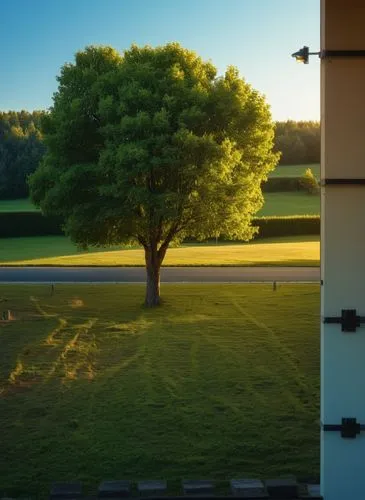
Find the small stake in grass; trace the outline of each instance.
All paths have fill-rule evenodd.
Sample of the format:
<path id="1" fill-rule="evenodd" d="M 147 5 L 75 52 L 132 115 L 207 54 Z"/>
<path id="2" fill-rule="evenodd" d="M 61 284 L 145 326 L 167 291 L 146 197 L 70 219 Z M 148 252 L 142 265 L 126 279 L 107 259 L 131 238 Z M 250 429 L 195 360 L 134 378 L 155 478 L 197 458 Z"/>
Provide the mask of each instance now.
<path id="1" fill-rule="evenodd" d="M 273 291 L 276 291 L 277 289 L 277 284 L 275 280 L 273 283 Z"/>
<path id="2" fill-rule="evenodd" d="M 9 321 L 14 319 L 14 318 L 10 310 L 7 310 L 2 312 L 2 320 L 5 321 Z"/>
<path id="3" fill-rule="evenodd" d="M 51 296 L 55 295 L 54 294 L 54 284 L 51 284 Z"/>

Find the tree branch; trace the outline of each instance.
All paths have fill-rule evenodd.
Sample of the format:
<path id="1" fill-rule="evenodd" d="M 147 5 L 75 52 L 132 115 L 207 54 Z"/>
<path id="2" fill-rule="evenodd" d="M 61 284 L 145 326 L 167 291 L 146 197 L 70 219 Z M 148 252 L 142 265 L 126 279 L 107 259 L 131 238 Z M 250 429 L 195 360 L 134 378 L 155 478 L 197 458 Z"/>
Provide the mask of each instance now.
<path id="1" fill-rule="evenodd" d="M 161 240 L 162 236 L 162 229 L 163 217 L 161 216 L 159 220 L 158 228 L 157 233 L 157 242 L 159 242 Z"/>
<path id="2" fill-rule="evenodd" d="M 146 241 L 142 236 L 138 235 L 137 234 L 137 239 L 140 244 L 146 249 L 148 246 L 147 242 Z"/>
<path id="3" fill-rule="evenodd" d="M 158 251 L 158 256 L 160 260 L 161 263 L 165 255 L 169 245 L 173 237 L 177 234 L 178 230 L 178 223 L 175 223 L 170 229 L 164 241 L 161 245 Z"/>

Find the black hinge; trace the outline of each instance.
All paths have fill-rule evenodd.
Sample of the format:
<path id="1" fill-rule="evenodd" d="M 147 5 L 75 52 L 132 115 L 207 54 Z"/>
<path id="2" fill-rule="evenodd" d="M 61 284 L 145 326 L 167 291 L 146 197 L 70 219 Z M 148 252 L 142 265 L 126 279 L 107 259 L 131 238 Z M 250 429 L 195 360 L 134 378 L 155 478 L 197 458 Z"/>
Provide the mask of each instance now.
<path id="1" fill-rule="evenodd" d="M 365 430 L 365 425 L 358 423 L 356 418 L 342 418 L 342 424 L 322 424 L 322 429 L 325 431 L 341 431 L 341 438 L 356 438 L 357 435 L 360 434 L 360 431 Z"/>
<path id="2" fill-rule="evenodd" d="M 341 309 L 341 317 L 324 317 L 323 322 L 327 324 L 341 324 L 343 332 L 355 332 L 357 327 L 360 327 L 361 323 L 365 323 L 365 317 L 357 315 L 356 309 Z"/>
<path id="3" fill-rule="evenodd" d="M 320 181 L 321 186 L 338 185 L 359 185 L 357 186 L 365 185 L 365 178 L 325 178 Z"/>

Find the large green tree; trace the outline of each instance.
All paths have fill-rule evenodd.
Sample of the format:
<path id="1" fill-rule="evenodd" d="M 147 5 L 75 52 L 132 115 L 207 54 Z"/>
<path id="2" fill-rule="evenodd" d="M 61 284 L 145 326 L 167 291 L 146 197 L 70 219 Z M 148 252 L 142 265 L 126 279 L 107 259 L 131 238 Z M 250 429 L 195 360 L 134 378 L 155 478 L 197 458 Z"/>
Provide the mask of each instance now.
<path id="1" fill-rule="evenodd" d="M 213 65 L 175 43 L 155 48 L 133 46 L 121 56 L 109 47 L 89 47 L 77 54 L 75 63 L 64 66 L 59 77 L 59 88 L 54 97 L 54 104 L 44 122 L 44 134 L 48 152 L 43 162 L 30 181 L 32 199 L 47 213 L 64 216 L 66 233 L 81 246 L 137 242 L 144 247 L 147 276 L 146 305 L 153 306 L 160 303 L 160 268 L 170 243 L 188 236 L 206 238 L 223 234 L 231 238 L 248 240 L 256 233 L 249 221 L 263 203 L 260 184 L 277 162 L 277 155 L 272 152 L 274 132 L 269 108 L 263 97 L 241 78 L 235 68 L 229 67 L 223 77 L 218 77 Z"/>

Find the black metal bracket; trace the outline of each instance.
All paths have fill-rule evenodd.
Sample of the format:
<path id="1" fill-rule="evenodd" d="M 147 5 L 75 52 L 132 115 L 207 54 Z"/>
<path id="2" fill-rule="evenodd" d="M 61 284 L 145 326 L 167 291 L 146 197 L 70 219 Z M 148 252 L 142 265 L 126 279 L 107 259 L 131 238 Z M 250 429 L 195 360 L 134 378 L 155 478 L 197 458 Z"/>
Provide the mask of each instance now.
<path id="1" fill-rule="evenodd" d="M 344 332 L 355 332 L 358 327 L 360 327 L 361 323 L 365 323 L 365 317 L 357 315 L 356 309 L 342 309 L 340 317 L 324 317 L 322 321 L 326 324 L 341 324 L 342 330 Z"/>
<path id="2" fill-rule="evenodd" d="M 320 51 L 319 56 L 321 58 L 325 58 L 340 57 L 345 58 L 350 57 L 348 58 L 359 57 L 365 57 L 365 50 L 325 50 L 327 49 Z"/>
<path id="3" fill-rule="evenodd" d="M 333 185 L 360 185 L 365 186 L 365 178 L 323 178 L 320 183 L 322 186 Z"/>
<path id="4" fill-rule="evenodd" d="M 342 424 L 322 424 L 323 431 L 337 431 L 341 432 L 341 438 L 348 438 L 352 439 L 356 437 L 361 431 L 365 430 L 365 425 L 358 423 L 356 418 L 342 418 Z"/>

